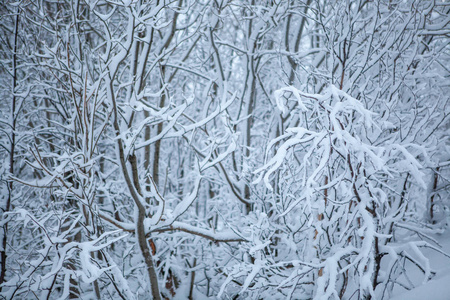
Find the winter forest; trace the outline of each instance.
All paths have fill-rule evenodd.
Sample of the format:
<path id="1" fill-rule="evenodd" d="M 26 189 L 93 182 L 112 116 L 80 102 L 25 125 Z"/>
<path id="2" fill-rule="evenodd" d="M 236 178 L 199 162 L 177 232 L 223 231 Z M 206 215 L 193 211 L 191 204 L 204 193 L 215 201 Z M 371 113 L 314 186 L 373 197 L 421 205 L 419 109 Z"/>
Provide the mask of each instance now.
<path id="1" fill-rule="evenodd" d="M 0 299 L 416 299 L 450 299 L 450 2 L 440 0 L 3 0 L 0 9 Z"/>

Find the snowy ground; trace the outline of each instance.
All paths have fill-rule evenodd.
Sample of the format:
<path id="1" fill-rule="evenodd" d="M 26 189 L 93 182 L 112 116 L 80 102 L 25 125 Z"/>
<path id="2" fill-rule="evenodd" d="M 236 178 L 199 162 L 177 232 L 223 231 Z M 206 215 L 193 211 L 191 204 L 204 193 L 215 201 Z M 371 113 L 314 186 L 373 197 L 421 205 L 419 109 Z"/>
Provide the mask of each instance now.
<path id="1" fill-rule="evenodd" d="M 409 276 L 417 287 L 408 291 L 400 288 L 394 289 L 394 296 L 390 299 L 393 300 L 450 300 L 450 259 L 432 250 L 426 249 L 424 253 L 430 261 L 431 268 L 437 273 L 430 281 L 423 283 L 423 275 L 415 269 L 416 270 L 411 269 L 411 273 Z M 438 241 L 441 246 L 443 251 L 450 254 L 450 230 L 447 230 L 444 234 L 432 236 L 434 239 Z"/>

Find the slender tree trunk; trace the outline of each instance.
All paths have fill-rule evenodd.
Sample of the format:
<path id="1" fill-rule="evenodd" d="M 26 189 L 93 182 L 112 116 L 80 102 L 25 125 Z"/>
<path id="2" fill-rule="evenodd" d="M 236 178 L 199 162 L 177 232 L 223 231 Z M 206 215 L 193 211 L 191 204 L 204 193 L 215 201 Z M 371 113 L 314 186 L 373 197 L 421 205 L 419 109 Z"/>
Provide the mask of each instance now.
<path id="1" fill-rule="evenodd" d="M 18 39 L 19 11 L 19 7 L 17 7 L 16 17 L 14 31 L 13 57 L 12 61 L 13 65 L 12 92 L 12 99 L 10 116 L 11 122 L 10 150 L 9 153 L 10 154 L 9 161 L 9 174 L 12 175 L 14 174 L 14 160 L 16 137 L 16 121 L 17 117 L 16 108 L 16 103 L 17 99 L 15 94 L 15 90 L 17 83 L 17 49 Z M 6 222 L 3 226 L 2 247 L 0 253 L 1 260 L 0 281 L 0 292 L 3 290 L 1 285 L 5 282 L 6 276 L 6 263 L 7 255 L 6 256 L 7 241 L 8 225 Z M 6 204 L 4 208 L 2 208 L 2 215 L 6 212 L 10 212 L 13 190 L 13 182 L 11 181 L 7 183 L 8 197 L 7 195 Z"/>
<path id="2" fill-rule="evenodd" d="M 430 218 L 430 222 L 433 224 L 437 223 L 436 222 L 434 219 L 434 212 L 435 200 L 434 202 L 435 196 L 435 192 L 437 188 L 439 176 L 439 174 L 438 174 L 440 169 L 441 168 L 437 167 L 435 173 L 434 171 L 433 187 L 432 194 L 430 198 L 429 214 Z"/>

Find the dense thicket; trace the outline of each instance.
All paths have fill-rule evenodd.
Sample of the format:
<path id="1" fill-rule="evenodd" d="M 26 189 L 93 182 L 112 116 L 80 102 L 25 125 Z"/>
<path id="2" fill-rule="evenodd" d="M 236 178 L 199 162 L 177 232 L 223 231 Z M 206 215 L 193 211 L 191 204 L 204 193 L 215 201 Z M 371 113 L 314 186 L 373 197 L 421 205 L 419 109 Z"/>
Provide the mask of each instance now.
<path id="1" fill-rule="evenodd" d="M 446 1 L 377 0 L 371 1 L 211 0 L 118 0 L 20 0 L 0 3 L 0 122 L 1 246 L 0 295 L 5 298 L 192 299 L 222 298 L 227 299 L 388 299 L 396 286 L 409 289 L 407 267 L 419 269 L 427 281 L 435 275 L 422 249 L 441 251 L 429 234 L 445 231 L 449 220 L 450 140 L 449 38 L 450 6 Z"/>

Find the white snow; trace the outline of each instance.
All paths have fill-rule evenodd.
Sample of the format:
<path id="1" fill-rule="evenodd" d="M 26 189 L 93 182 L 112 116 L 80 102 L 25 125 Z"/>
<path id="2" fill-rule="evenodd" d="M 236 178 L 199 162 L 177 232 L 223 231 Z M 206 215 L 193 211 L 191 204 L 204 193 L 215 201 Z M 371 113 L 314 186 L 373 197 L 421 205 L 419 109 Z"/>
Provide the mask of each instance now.
<path id="1" fill-rule="evenodd" d="M 429 260 L 431 268 L 437 273 L 432 279 L 427 282 L 422 282 L 424 274 L 417 269 L 418 268 L 411 267 L 407 270 L 408 275 L 416 286 L 417 287 L 408 291 L 397 287 L 394 290 L 393 296 L 390 300 L 424 300 L 428 299 L 437 300 L 446 300 L 450 299 L 450 258 L 430 249 L 421 250 L 425 253 L 424 254 Z M 450 251 L 450 231 L 447 230 L 444 234 L 431 236 L 442 246 L 442 250 L 448 254 Z"/>

